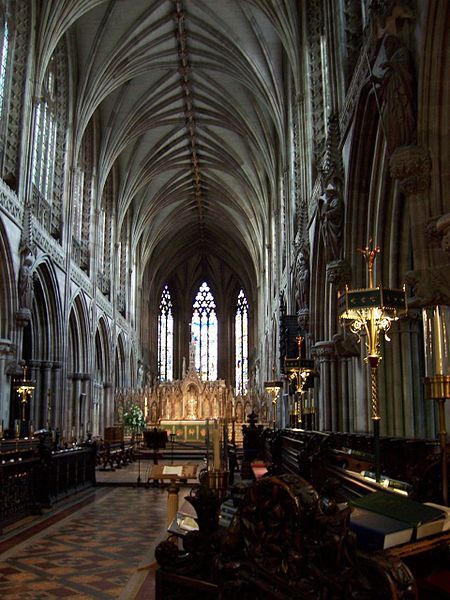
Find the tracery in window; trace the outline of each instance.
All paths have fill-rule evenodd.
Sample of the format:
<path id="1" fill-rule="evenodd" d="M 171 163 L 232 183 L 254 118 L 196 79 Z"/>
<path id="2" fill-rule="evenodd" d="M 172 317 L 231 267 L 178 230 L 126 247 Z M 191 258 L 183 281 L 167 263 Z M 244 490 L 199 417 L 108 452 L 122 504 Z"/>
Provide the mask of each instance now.
<path id="1" fill-rule="evenodd" d="M 7 90 L 6 82 L 7 82 L 8 63 L 9 55 L 9 46 L 10 42 L 9 35 L 8 23 L 6 19 L 4 19 L 1 33 L 0 44 L 0 118 L 2 118 L 5 111 L 5 105 Z"/>
<path id="2" fill-rule="evenodd" d="M 169 289 L 166 283 L 162 292 L 159 306 L 158 327 L 158 367 L 159 379 L 162 381 L 169 381 L 173 379 L 173 333 L 174 329 L 173 322 L 173 307 Z"/>
<path id="3" fill-rule="evenodd" d="M 35 110 L 34 142 L 33 153 L 32 181 L 41 196 L 51 205 L 52 201 L 52 194 L 56 148 L 57 126 L 57 121 L 55 111 L 55 86 L 54 59 L 52 58 L 48 69 L 46 78 L 43 86 L 42 97 L 36 105 Z"/>
<path id="4" fill-rule="evenodd" d="M 218 325 L 216 311 L 216 305 L 213 296 L 207 283 L 203 282 L 200 287 L 193 304 L 193 313 L 191 325 L 192 338 L 195 345 L 195 368 L 200 374 L 201 380 L 217 380 Z"/>
<path id="5" fill-rule="evenodd" d="M 235 316 L 235 355 L 236 359 L 235 370 L 235 380 L 236 394 L 241 396 L 246 393 L 248 386 L 248 302 L 243 290 L 241 289 L 238 295 Z"/>

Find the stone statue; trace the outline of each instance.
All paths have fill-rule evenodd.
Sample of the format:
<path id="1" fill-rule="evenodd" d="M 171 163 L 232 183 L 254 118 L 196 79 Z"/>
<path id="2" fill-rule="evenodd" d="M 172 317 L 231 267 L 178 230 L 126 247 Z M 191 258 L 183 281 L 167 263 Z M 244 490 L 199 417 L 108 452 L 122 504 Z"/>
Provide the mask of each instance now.
<path id="1" fill-rule="evenodd" d="M 416 91 L 413 62 L 409 50 L 396 35 L 387 35 L 384 44 L 387 59 L 380 67 L 385 69 L 382 79 L 375 79 L 381 84 L 384 126 L 389 155 L 398 147 L 410 145 L 415 143 L 416 133 Z"/>
<path id="2" fill-rule="evenodd" d="M 186 418 L 189 419 L 196 419 L 197 415 L 197 401 L 195 397 L 193 392 L 191 392 L 187 402 L 187 407 L 186 405 L 187 411 Z"/>
<path id="3" fill-rule="evenodd" d="M 303 308 L 308 307 L 309 301 L 309 281 L 310 275 L 308 262 L 306 254 L 304 250 L 299 250 L 296 261 L 294 277 L 295 295 L 296 302 L 298 307 Z"/>
<path id="4" fill-rule="evenodd" d="M 331 180 L 327 185 L 323 194 L 319 197 L 318 206 L 318 215 L 320 220 L 322 236 L 325 248 L 327 263 L 340 258 L 342 249 L 342 239 L 344 220 L 344 204 L 336 181 Z"/>
<path id="5" fill-rule="evenodd" d="M 33 260 L 31 254 L 28 254 L 23 260 L 23 262 L 19 272 L 18 291 L 20 308 L 26 308 L 30 310 L 32 309 L 33 295 L 33 281 L 32 268 Z"/>

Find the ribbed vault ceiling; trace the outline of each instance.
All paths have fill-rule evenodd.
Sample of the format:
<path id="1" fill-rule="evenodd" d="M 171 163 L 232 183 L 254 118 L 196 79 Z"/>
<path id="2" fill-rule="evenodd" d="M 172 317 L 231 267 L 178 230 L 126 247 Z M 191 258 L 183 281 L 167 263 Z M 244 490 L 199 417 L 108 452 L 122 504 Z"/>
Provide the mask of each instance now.
<path id="1" fill-rule="evenodd" d="M 73 31 L 79 66 L 75 130 L 79 147 L 87 126 L 95 114 L 100 125 L 98 186 L 100 192 L 112 168 L 117 172 L 119 181 L 118 220 L 120 225 L 130 213 L 132 237 L 142 269 L 150 265 L 153 281 L 160 284 L 170 271 L 181 267 L 186 258 L 214 256 L 224 261 L 247 285 L 256 284 L 255 276 L 262 264 L 265 229 L 276 193 L 285 136 L 286 114 L 282 74 L 287 67 L 297 72 L 294 61 L 298 51 L 298 26 L 295 0 L 88 0 L 60 0 L 47 3 L 44 25 L 39 37 L 45 55 L 50 56 L 57 41 L 65 31 Z"/>

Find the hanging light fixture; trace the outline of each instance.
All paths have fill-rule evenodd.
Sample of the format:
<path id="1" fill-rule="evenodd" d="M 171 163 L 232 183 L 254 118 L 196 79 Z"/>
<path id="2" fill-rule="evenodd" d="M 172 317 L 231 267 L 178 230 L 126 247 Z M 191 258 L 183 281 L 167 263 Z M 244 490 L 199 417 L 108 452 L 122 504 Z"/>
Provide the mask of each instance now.
<path id="1" fill-rule="evenodd" d="M 366 260 L 368 270 L 369 288 L 349 290 L 347 286 L 345 292 L 338 296 L 338 314 L 341 320 L 350 322 L 350 330 L 359 337 L 361 333 L 365 333 L 366 339 L 367 356 L 364 360 L 370 365 L 371 377 L 371 418 L 373 423 L 374 445 L 375 479 L 380 482 L 380 455 L 379 426 L 381 417 L 380 413 L 378 387 L 378 367 L 381 359 L 380 348 L 380 336 L 383 335 L 389 341 L 386 335 L 393 321 L 407 313 L 405 289 L 387 289 L 380 286 L 375 287 L 373 280 L 373 265 L 380 248 L 370 246 L 371 242 L 363 249 L 358 249 Z"/>

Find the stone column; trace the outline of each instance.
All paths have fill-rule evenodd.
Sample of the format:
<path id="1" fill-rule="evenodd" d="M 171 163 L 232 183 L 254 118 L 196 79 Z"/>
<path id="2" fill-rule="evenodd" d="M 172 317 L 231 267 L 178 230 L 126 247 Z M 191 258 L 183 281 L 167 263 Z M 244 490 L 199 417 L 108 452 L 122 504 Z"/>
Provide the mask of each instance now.
<path id="1" fill-rule="evenodd" d="M 10 340 L 4 339 L 0 339 L 0 425 L 3 420 L 3 430 L 9 429 L 10 411 L 10 406 L 11 384 L 10 380 L 8 379 L 7 370 L 8 365 L 15 355 L 16 347 Z"/>
<path id="2" fill-rule="evenodd" d="M 38 429 L 40 427 L 42 410 L 42 378 L 41 370 L 42 362 L 38 360 L 31 360 L 27 362 L 30 368 L 29 373 L 29 379 L 35 381 L 35 388 L 30 399 L 30 413 L 29 420 L 33 423 L 34 429 Z"/>
<path id="3" fill-rule="evenodd" d="M 42 380 L 41 393 L 41 400 L 40 404 L 41 412 L 39 421 L 36 425 L 40 427 L 46 427 L 51 424 L 52 416 L 51 414 L 53 401 L 52 396 L 51 375 L 51 371 L 53 364 L 50 362 L 42 362 L 41 367 L 41 376 Z"/>
<path id="4" fill-rule="evenodd" d="M 70 417 L 69 419 L 67 437 L 71 443 L 73 437 L 77 438 L 79 433 L 80 413 L 80 405 L 79 398 L 82 391 L 82 381 L 83 373 L 74 373 L 72 376 L 72 386 L 71 405 L 69 413 Z"/>
<path id="5" fill-rule="evenodd" d="M 114 413 L 115 409 L 114 402 L 114 395 L 113 390 L 112 383 L 108 382 L 104 382 L 104 392 L 103 397 L 98 409 L 99 414 L 98 421 L 99 434 L 103 436 L 104 429 L 106 426 L 110 426 L 114 424 Z"/>
<path id="6" fill-rule="evenodd" d="M 318 407 L 319 411 L 318 420 L 318 426 L 320 430 L 329 430 L 333 431 L 337 430 L 338 422 L 338 405 L 339 397 L 336 376 L 336 363 L 335 346 L 333 342 L 329 341 L 321 341 L 314 344 L 313 351 L 317 358 L 319 374 L 319 398 Z"/>
<path id="7" fill-rule="evenodd" d="M 62 362 L 53 362 L 52 370 L 51 401 L 51 424 L 54 429 L 58 428 L 61 433 L 64 426 L 63 419 L 63 410 L 62 403 L 63 393 L 61 376 L 62 376 Z"/>

